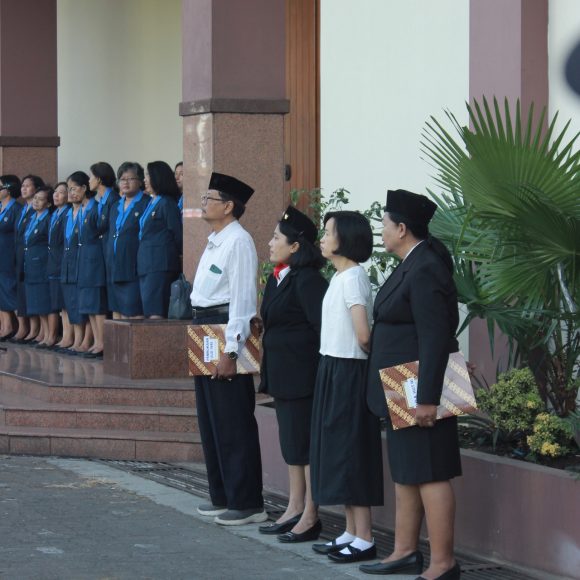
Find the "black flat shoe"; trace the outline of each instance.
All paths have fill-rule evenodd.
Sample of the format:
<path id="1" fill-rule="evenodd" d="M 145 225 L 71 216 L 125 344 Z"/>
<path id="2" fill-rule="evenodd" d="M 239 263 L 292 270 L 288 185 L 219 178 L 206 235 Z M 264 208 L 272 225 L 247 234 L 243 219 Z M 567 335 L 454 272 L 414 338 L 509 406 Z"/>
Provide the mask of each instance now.
<path id="1" fill-rule="evenodd" d="M 327 555 L 331 553 L 339 551 L 350 544 L 350 542 L 348 542 L 337 544 L 335 540 L 331 540 L 331 545 L 326 544 L 328 543 L 314 544 L 313 543 L 312 548 L 317 554 Z"/>
<path id="2" fill-rule="evenodd" d="M 278 540 L 282 543 L 297 543 L 310 541 L 317 540 L 322 530 L 322 524 L 320 520 L 316 520 L 318 521 L 309 529 L 302 533 L 296 533 L 289 531 L 285 533 L 281 534 L 277 536 Z"/>
<path id="3" fill-rule="evenodd" d="M 454 566 L 443 574 L 437 577 L 435 580 L 459 580 L 461 575 L 461 570 L 459 565 L 460 564 L 456 562 Z M 426 580 L 424 577 L 420 576 L 415 579 L 418 580 Z"/>
<path id="4" fill-rule="evenodd" d="M 282 534 L 291 530 L 298 522 L 303 514 L 299 514 L 283 522 L 279 523 L 274 523 L 266 525 L 259 526 L 259 532 L 262 534 L 272 535 L 277 534 Z"/>
<path id="5" fill-rule="evenodd" d="M 422 572 L 424 563 L 423 555 L 418 551 L 417 551 L 403 558 L 393 561 L 385 563 L 365 564 L 359 566 L 359 570 L 364 573 L 377 575 L 402 574 L 419 574 Z"/>
<path id="6" fill-rule="evenodd" d="M 339 563 L 352 563 L 376 558 L 376 547 L 374 544 L 369 548 L 363 550 L 356 548 L 349 544 L 346 548 L 349 552 L 349 554 L 344 554 L 339 551 L 327 554 L 327 557 L 334 562 Z"/>

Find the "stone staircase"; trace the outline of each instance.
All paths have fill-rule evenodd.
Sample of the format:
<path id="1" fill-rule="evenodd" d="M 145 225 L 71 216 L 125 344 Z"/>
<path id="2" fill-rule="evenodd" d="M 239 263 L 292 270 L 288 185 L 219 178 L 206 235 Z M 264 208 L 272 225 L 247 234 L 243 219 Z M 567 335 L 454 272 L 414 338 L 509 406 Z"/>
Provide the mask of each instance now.
<path id="1" fill-rule="evenodd" d="M 7 344 L 7 352 L 0 353 L 0 453 L 42 455 L 152 461 L 199 461 L 203 459 L 195 409 L 195 393 L 192 379 L 144 380 L 123 379 L 104 374 L 102 362 L 43 351 L 25 346 L 15 346 Z"/>

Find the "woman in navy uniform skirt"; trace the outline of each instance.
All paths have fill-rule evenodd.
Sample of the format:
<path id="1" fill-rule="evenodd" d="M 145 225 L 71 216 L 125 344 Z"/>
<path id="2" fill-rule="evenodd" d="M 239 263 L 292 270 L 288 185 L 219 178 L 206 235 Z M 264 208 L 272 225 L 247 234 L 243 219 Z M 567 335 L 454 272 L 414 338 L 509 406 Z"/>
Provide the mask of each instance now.
<path id="1" fill-rule="evenodd" d="M 33 198 L 32 206 L 35 213 L 28 222 L 24 237 L 24 277 L 26 297 L 27 313 L 31 316 L 39 316 L 42 336 L 48 338 L 48 316 L 52 312 L 50 296 L 49 281 L 47 270 L 48 258 L 48 241 L 50 225 L 50 210 L 53 204 L 53 191 L 51 187 L 43 186 L 38 189 Z M 44 339 L 39 344 L 44 346 Z"/>
<path id="2" fill-rule="evenodd" d="M 66 213 L 64 229 L 64 247 L 61 271 L 61 283 L 65 309 L 70 323 L 73 329 L 73 343 L 69 349 L 65 348 L 64 351 L 76 354 L 83 350 L 84 333 L 87 317 L 79 313 L 78 268 L 78 261 L 80 237 L 79 224 L 82 213 L 82 204 L 86 191 L 72 182 L 67 182 L 68 190 L 68 199 L 72 206 Z"/>
<path id="3" fill-rule="evenodd" d="M 291 205 L 284 213 L 269 244 L 271 262 L 275 264 L 274 273 L 268 278 L 260 311 L 264 328 L 260 390 L 274 397 L 282 454 L 288 467 L 290 488 L 288 507 L 275 523 L 260 527 L 260 533 L 279 534 L 278 539 L 283 542 L 301 542 L 317 539 L 322 528 L 310 489 L 310 438 L 313 395 L 319 359 L 322 302 L 328 284 L 319 271 L 325 262 L 319 248 L 314 245 L 319 234 L 314 222 Z"/>
<path id="4" fill-rule="evenodd" d="M 424 196 L 402 190 L 388 191 L 383 224 L 383 240 L 386 250 L 399 256 L 403 260 L 387 280 L 376 297 L 374 308 L 374 324 L 368 370 L 367 401 L 371 412 L 386 419 L 388 458 L 396 495 L 395 549 L 393 553 L 380 564 L 361 566 L 362 571 L 374 574 L 421 573 L 423 560 L 417 547 L 422 520 L 425 513 L 431 550 L 430 565 L 421 578 L 453 580 L 460 577 L 460 569 L 453 556 L 454 496 L 449 480 L 461 474 L 461 467 L 456 417 L 435 421 L 449 354 L 459 349 L 455 335 L 459 320 L 456 288 L 453 279 L 453 261 L 443 243 L 429 235 L 428 224 L 438 206 Z M 418 360 L 420 365 L 417 393 L 416 426 L 393 430 L 379 376 L 379 369 Z"/>
<path id="5" fill-rule="evenodd" d="M 0 341 L 11 338 L 14 333 L 14 312 L 17 306 L 17 289 L 15 243 L 15 234 L 22 206 L 16 200 L 20 195 L 21 182 L 16 175 L 2 175 L 0 179 L 0 246 L 1 250 L 0 255 Z"/>
<path id="6" fill-rule="evenodd" d="M 107 303 L 109 312 L 113 311 L 112 304 L 112 286 L 111 279 L 107 257 L 109 233 L 110 221 L 110 216 L 112 209 L 118 202 L 120 198 L 119 194 L 116 188 L 116 175 L 114 170 L 110 164 L 106 162 L 98 162 L 90 166 L 89 178 L 90 177 L 89 183 L 90 189 L 96 193 L 95 198 L 98 204 L 99 227 L 103 252 L 105 258 L 107 285 Z"/>
<path id="7" fill-rule="evenodd" d="M 140 218 L 139 244 L 137 263 L 142 304 L 145 317 L 152 318 L 166 318 L 168 312 L 171 284 L 179 276 L 183 237 L 181 216 L 177 203 L 180 193 L 171 167 L 163 161 L 156 161 L 148 164 L 145 179 L 145 190 L 151 197 L 151 201 Z"/>
<path id="8" fill-rule="evenodd" d="M 144 172 L 142 166 L 135 162 L 125 162 L 119 168 L 117 172 L 121 198 L 113 207 L 110 218 L 109 240 L 107 258 L 110 262 L 109 269 L 111 273 L 113 308 L 114 318 L 143 318 L 143 308 L 141 300 L 139 279 L 137 269 L 137 256 L 139 243 L 140 220 L 151 198 L 142 191 L 144 180 Z"/>
<path id="9" fill-rule="evenodd" d="M 58 182 L 55 187 L 53 198 L 54 210 L 50 218 L 47 273 L 49 278 L 50 298 L 52 311 L 60 314 L 62 322 L 62 338 L 55 346 L 59 348 L 72 346 L 73 341 L 73 333 L 64 305 L 61 282 L 61 271 L 64 248 L 64 230 L 68 208 L 68 188 L 66 182 Z M 55 343 L 58 333 L 58 314 L 49 314 L 49 336 L 45 343 L 50 345 Z"/>
<path id="10" fill-rule="evenodd" d="M 340 211 L 326 214 L 324 220 L 325 232 L 321 242 L 322 255 L 333 263 L 337 271 L 331 281 L 323 302 L 321 338 L 321 359 L 317 375 L 312 418 L 311 465 L 313 500 L 320 505 L 344 505 L 346 514 L 346 530 L 331 542 L 313 545 L 313 549 L 336 563 L 349 563 L 373 558 L 377 555 L 371 529 L 371 506 L 383 505 L 382 450 L 379 420 L 368 411 L 365 398 L 365 373 L 370 335 L 369 324 L 372 306 L 372 290 L 367 274 L 360 264 L 370 257 L 373 247 L 373 234 L 368 220 L 358 212 Z"/>
<path id="11" fill-rule="evenodd" d="M 24 282 L 24 236 L 29 220 L 33 217 L 34 213 L 32 206 L 32 200 L 36 191 L 45 184 L 42 179 L 35 175 L 28 175 L 23 178 L 21 186 L 21 194 L 24 204 L 18 220 L 15 240 L 16 250 L 17 301 L 18 331 L 12 340 L 17 343 L 28 343 L 38 339 L 42 340 L 43 338 L 40 334 L 40 321 L 38 317 L 34 316 L 29 318 L 26 311 L 26 296 Z"/>
<path id="12" fill-rule="evenodd" d="M 75 171 L 68 179 L 69 188 L 76 187 L 83 191 L 83 200 L 80 211 L 78 224 L 79 234 L 78 273 L 79 314 L 88 316 L 95 343 L 82 356 L 89 358 L 97 358 L 102 357 L 103 347 L 103 331 L 105 316 L 107 311 L 106 298 L 106 284 L 105 263 L 102 246 L 100 230 L 100 220 L 98 210 L 98 204 L 94 198 L 96 193 L 89 187 L 89 176 L 81 171 Z"/>

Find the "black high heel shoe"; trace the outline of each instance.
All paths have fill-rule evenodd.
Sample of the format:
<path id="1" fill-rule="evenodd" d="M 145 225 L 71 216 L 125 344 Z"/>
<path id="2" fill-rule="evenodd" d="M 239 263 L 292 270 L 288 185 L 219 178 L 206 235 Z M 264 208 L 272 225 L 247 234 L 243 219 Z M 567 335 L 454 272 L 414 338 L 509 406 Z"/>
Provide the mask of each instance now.
<path id="1" fill-rule="evenodd" d="M 456 562 L 454 566 L 443 574 L 437 577 L 435 580 L 460 580 L 461 572 L 460 568 L 459 563 Z M 415 579 L 418 580 L 426 580 L 424 577 L 420 576 Z"/>
<path id="2" fill-rule="evenodd" d="M 282 543 L 296 543 L 317 540 L 322 530 L 322 524 L 320 520 L 316 520 L 318 521 L 310 528 L 304 532 L 300 533 L 295 533 L 291 531 L 281 534 L 277 536 L 278 540 Z"/>
<path id="3" fill-rule="evenodd" d="M 401 574 L 419 574 L 422 572 L 424 563 L 423 555 L 418 550 L 400 559 L 384 563 L 366 564 L 359 566 L 359 570 L 364 573 L 378 575 Z"/>

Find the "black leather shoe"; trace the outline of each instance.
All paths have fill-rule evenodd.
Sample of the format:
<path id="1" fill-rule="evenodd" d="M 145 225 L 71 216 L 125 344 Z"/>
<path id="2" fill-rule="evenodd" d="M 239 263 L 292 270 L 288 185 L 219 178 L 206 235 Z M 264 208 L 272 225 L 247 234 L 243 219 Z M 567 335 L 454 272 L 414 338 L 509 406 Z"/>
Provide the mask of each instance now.
<path id="1" fill-rule="evenodd" d="M 322 524 L 320 520 L 316 520 L 318 521 L 310 528 L 304 532 L 300 533 L 296 533 L 289 531 L 285 533 L 281 534 L 277 536 L 278 540 L 283 543 L 296 543 L 317 540 L 322 530 Z"/>
<path id="2" fill-rule="evenodd" d="M 264 525 L 259 527 L 259 532 L 263 534 L 273 535 L 276 534 L 281 534 L 290 531 L 298 522 L 303 514 L 299 514 L 283 522 L 279 523 L 275 523 Z"/>
<path id="3" fill-rule="evenodd" d="M 435 580 L 459 580 L 461 575 L 460 565 L 456 562 L 454 566 L 443 574 L 437 577 Z M 421 576 L 420 576 L 415 579 L 418 580 L 427 580 Z"/>
<path id="4" fill-rule="evenodd" d="M 423 555 L 418 551 L 417 551 L 401 559 L 385 563 L 365 564 L 359 566 L 359 570 L 364 573 L 378 575 L 401 574 L 419 574 L 422 572 L 424 563 Z"/>
<path id="5" fill-rule="evenodd" d="M 350 542 L 343 543 L 337 544 L 335 540 L 332 540 L 331 545 L 326 544 L 328 543 L 314 544 L 312 545 L 312 549 L 319 554 L 326 555 L 335 552 L 339 551 L 350 544 Z"/>
<path id="6" fill-rule="evenodd" d="M 339 563 L 352 563 L 376 558 L 376 546 L 373 544 L 370 548 L 363 550 L 356 548 L 349 544 L 346 548 L 349 552 L 349 554 L 344 554 L 339 551 L 327 554 L 328 558 L 334 562 Z"/>

